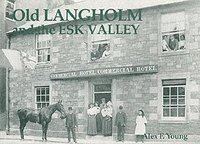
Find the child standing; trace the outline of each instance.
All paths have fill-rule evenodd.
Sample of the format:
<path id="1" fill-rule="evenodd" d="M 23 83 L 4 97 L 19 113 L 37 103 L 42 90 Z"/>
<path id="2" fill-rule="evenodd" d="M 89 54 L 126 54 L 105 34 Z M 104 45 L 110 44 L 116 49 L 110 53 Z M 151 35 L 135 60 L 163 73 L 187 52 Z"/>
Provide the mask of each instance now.
<path id="1" fill-rule="evenodd" d="M 70 132 L 72 132 L 72 136 L 75 143 L 77 143 L 76 138 L 75 128 L 77 127 L 77 120 L 76 116 L 73 112 L 72 107 L 69 107 L 68 110 L 69 111 L 66 117 L 66 125 L 68 136 L 68 144 L 70 142 L 71 138 Z"/>
<path id="2" fill-rule="evenodd" d="M 139 110 L 138 113 L 138 115 L 136 119 L 136 126 L 135 131 L 136 139 L 136 143 L 137 143 L 139 139 L 143 142 L 144 142 L 144 135 L 146 132 L 146 127 L 147 121 L 144 115 L 144 111 L 143 110 Z"/>
<path id="3" fill-rule="evenodd" d="M 124 141 L 124 138 L 125 128 L 127 120 L 126 114 L 127 113 L 123 112 L 123 106 L 119 106 L 119 111 L 116 115 L 115 124 L 116 127 L 117 125 L 117 141 Z"/>

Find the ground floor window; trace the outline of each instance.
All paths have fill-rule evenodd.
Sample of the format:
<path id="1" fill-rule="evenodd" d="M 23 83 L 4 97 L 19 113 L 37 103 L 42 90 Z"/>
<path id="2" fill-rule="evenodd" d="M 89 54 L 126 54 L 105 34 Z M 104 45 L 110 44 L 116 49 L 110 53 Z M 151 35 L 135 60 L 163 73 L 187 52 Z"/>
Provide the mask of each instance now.
<path id="1" fill-rule="evenodd" d="M 174 80 L 164 80 L 162 81 L 163 91 L 163 118 L 172 118 L 174 119 L 185 118 L 186 114 L 186 79 L 178 79 Z"/>
<path id="2" fill-rule="evenodd" d="M 37 86 L 39 87 L 35 87 L 35 91 L 36 103 L 36 109 L 38 109 L 48 106 L 50 103 L 49 88 L 49 86 Z"/>

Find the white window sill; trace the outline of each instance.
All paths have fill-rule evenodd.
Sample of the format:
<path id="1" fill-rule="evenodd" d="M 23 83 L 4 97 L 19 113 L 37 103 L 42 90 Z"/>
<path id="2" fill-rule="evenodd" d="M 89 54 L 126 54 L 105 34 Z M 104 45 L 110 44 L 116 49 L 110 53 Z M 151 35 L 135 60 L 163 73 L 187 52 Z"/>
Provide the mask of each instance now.
<path id="1" fill-rule="evenodd" d="M 50 63 L 37 63 L 35 67 L 36 68 L 47 68 L 52 66 L 52 64 Z"/>
<path id="2" fill-rule="evenodd" d="M 180 50 L 178 51 L 165 52 L 161 52 L 160 51 L 159 56 L 163 57 L 162 56 L 164 57 L 167 56 L 173 56 L 180 55 L 184 55 L 189 54 L 189 51 L 187 50 Z"/>
<path id="3" fill-rule="evenodd" d="M 174 118 L 174 120 L 170 119 L 172 120 L 168 119 L 163 119 L 159 120 L 159 123 L 168 123 L 172 124 L 185 123 L 189 123 L 188 120 L 184 119 L 178 119 Z"/>

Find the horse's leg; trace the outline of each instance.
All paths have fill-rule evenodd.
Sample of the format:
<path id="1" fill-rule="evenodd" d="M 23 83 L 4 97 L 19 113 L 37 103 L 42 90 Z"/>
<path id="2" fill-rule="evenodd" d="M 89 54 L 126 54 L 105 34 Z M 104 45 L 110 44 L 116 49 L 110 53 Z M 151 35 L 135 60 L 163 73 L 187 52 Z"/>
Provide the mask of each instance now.
<path id="1" fill-rule="evenodd" d="M 42 125 L 42 140 L 43 142 L 45 138 L 44 134 L 45 132 L 45 122 L 43 122 Z"/>
<path id="2" fill-rule="evenodd" d="M 24 139 L 24 133 L 23 132 L 27 122 L 26 120 L 20 120 L 20 131 L 21 139 Z"/>
<path id="3" fill-rule="evenodd" d="M 47 133 L 48 127 L 48 123 L 46 123 L 45 132 L 45 141 L 47 141 Z"/>

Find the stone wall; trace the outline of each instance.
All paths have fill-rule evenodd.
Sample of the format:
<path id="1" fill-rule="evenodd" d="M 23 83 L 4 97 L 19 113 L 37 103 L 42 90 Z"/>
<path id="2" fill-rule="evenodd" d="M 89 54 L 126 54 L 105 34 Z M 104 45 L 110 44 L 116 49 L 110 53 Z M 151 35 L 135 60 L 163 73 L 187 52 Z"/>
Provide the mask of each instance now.
<path id="1" fill-rule="evenodd" d="M 91 62 L 89 56 L 90 44 L 88 41 L 88 35 L 73 35 L 61 36 L 57 34 L 53 35 L 53 45 L 51 51 L 51 64 L 43 65 L 37 65 L 34 71 L 26 69 L 23 73 L 11 71 L 10 93 L 11 99 L 11 129 L 18 129 L 18 120 L 15 114 L 18 108 L 29 106 L 35 108 L 34 86 L 50 85 L 51 91 L 51 104 L 62 98 L 66 111 L 68 106 L 73 106 L 79 121 L 79 134 L 86 134 L 86 124 L 87 120 L 86 111 L 88 103 L 91 101 L 91 83 L 97 79 L 111 79 L 112 83 L 112 99 L 114 106 L 114 114 L 116 114 L 118 105 L 123 105 L 128 117 L 128 121 L 126 135 L 134 135 L 135 119 L 137 115 L 137 110 L 141 108 L 145 111 L 148 122 L 147 131 L 154 134 L 163 133 L 167 133 L 195 135 L 200 133 L 198 122 L 200 118 L 199 113 L 200 104 L 199 103 L 199 96 L 200 76 L 199 74 L 200 66 L 199 62 L 200 26 L 199 16 L 200 18 L 199 2 L 191 3 L 185 3 L 149 8 L 142 10 L 143 20 L 140 24 L 140 28 L 137 35 L 111 35 L 111 49 L 112 53 L 111 57 L 106 60 L 102 60 Z M 187 50 L 183 52 L 167 53 L 168 54 L 161 53 L 160 14 L 170 12 L 178 11 L 184 9 L 186 16 L 186 44 Z M 162 79 L 177 79 L 180 78 L 186 78 L 186 121 L 166 121 L 162 120 Z M 63 80 L 50 80 L 49 75 L 54 72 L 61 72 L 101 68 L 117 67 L 124 66 L 147 65 L 149 64 L 158 65 L 158 73 L 152 74 L 125 75 L 106 77 L 90 78 Z M 25 52 L 31 55 L 35 56 L 35 35 L 18 35 L 11 38 L 11 49 L 17 49 Z M 50 133 L 57 130 L 64 133 L 64 121 L 57 118 L 59 114 L 55 114 L 49 127 Z M 28 124 L 28 129 L 39 129 L 39 126 Z"/>

